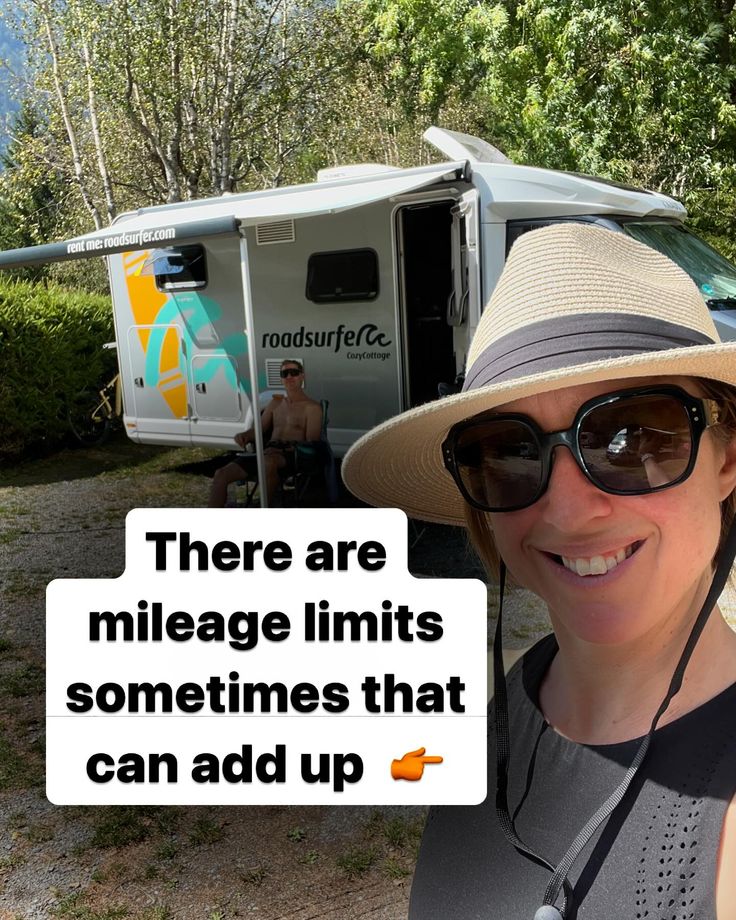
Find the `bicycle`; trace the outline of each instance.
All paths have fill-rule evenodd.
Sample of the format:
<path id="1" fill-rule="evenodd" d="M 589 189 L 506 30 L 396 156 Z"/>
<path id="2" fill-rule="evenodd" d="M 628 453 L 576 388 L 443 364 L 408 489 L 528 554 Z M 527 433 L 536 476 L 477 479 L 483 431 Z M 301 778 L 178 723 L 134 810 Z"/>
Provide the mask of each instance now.
<path id="1" fill-rule="evenodd" d="M 98 390 L 87 389 L 76 395 L 67 410 L 67 418 L 71 432 L 80 443 L 86 446 L 94 446 L 103 443 L 122 418 L 123 411 L 121 379 L 119 371 Z M 102 348 L 109 349 L 116 349 L 116 343 L 107 343 Z"/>

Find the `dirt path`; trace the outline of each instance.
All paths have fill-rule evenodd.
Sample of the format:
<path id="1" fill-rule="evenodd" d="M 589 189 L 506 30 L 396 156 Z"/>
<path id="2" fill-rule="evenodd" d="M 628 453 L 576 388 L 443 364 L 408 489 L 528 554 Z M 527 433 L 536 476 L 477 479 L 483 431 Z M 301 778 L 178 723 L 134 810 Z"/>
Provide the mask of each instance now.
<path id="1" fill-rule="evenodd" d="M 207 464 L 207 453 L 136 447 L 121 440 L 104 449 L 66 452 L 9 470 L 0 466 L 0 920 L 40 920 L 58 916 L 77 920 L 229 920 L 240 916 L 260 920 L 405 920 L 411 876 L 424 818 L 423 809 L 398 808 L 314 807 L 60 808 L 50 804 L 44 794 L 44 608 L 46 583 L 56 577 L 115 577 L 124 569 L 124 519 L 131 507 L 202 507 L 209 481 L 195 472 Z M 409 529 L 410 566 L 413 573 L 445 578 L 481 575 L 458 530 L 429 526 Z M 548 621 L 537 600 L 524 592 L 512 592 L 506 607 L 506 646 L 525 647 L 548 630 Z M 735 623 L 733 604 L 728 613 Z"/>
<path id="2" fill-rule="evenodd" d="M 424 817 L 423 809 L 400 808 L 310 807 L 69 808 L 52 806 L 44 795 L 44 629 L 46 584 L 56 577 L 115 577 L 124 569 L 124 516 L 130 508 L 147 506 L 202 507 L 209 481 L 195 471 L 207 466 L 207 453 L 136 447 L 123 440 L 102 449 L 67 451 L 11 469 L 0 467 L 0 920 L 39 920 L 55 916 L 83 920 L 139 919 L 224 920 L 241 916 L 263 920 L 349 920 L 360 917 L 375 920 L 402 920 L 406 916 L 410 880 Z M 445 577 L 480 574 L 458 531 L 433 527 L 410 531 L 412 571 Z M 518 618 L 511 612 L 510 643 L 525 646 L 546 625 L 543 615 L 527 615 L 522 599 Z"/>

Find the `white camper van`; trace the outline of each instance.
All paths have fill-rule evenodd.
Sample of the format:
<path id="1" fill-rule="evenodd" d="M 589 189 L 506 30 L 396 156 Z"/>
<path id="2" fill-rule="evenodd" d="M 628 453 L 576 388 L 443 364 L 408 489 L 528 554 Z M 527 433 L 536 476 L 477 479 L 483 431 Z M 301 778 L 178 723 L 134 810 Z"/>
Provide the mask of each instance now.
<path id="1" fill-rule="evenodd" d="M 691 274 L 712 309 L 723 339 L 736 338 L 736 268 L 684 228 L 685 208 L 669 197 L 585 176 L 514 165 L 483 140 L 432 127 L 424 135 L 449 161 L 419 168 L 401 169 L 372 164 L 323 171 L 312 184 L 148 208 L 123 215 L 110 227 L 67 242 L 0 253 L 0 267 L 103 255 L 108 259 L 127 434 L 138 443 L 219 445 L 232 449 L 233 436 L 251 423 L 253 394 L 280 388 L 280 361 L 295 357 L 304 363 L 310 396 L 329 401 L 329 440 L 338 457 L 364 432 L 397 412 L 436 397 L 440 383 L 451 384 L 463 371 L 468 344 L 514 240 L 525 231 L 557 220 L 589 221 L 627 233 L 665 252 Z"/>

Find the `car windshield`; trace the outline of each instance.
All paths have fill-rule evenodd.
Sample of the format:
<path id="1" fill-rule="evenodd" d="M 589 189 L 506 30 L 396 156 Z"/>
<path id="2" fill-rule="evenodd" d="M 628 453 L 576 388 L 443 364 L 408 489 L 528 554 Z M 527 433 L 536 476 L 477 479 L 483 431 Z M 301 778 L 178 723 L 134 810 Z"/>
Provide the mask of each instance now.
<path id="1" fill-rule="evenodd" d="M 666 255 L 684 269 L 693 280 L 710 308 L 714 310 L 736 310 L 736 267 L 701 239 L 680 225 L 654 222 L 621 221 L 622 229 L 629 235 Z"/>

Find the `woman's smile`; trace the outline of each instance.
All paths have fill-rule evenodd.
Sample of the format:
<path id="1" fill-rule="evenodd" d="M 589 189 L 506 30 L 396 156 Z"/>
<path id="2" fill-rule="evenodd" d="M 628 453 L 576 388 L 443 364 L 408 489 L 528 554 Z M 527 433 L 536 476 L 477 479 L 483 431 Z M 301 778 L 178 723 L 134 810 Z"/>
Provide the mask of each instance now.
<path id="1" fill-rule="evenodd" d="M 616 550 L 597 551 L 593 552 L 575 551 L 563 551 L 555 552 L 541 551 L 546 557 L 554 562 L 558 569 L 562 567 L 580 578 L 592 578 L 597 584 L 605 576 L 617 569 L 636 552 L 643 544 L 644 540 L 636 540 L 626 543 Z"/>

